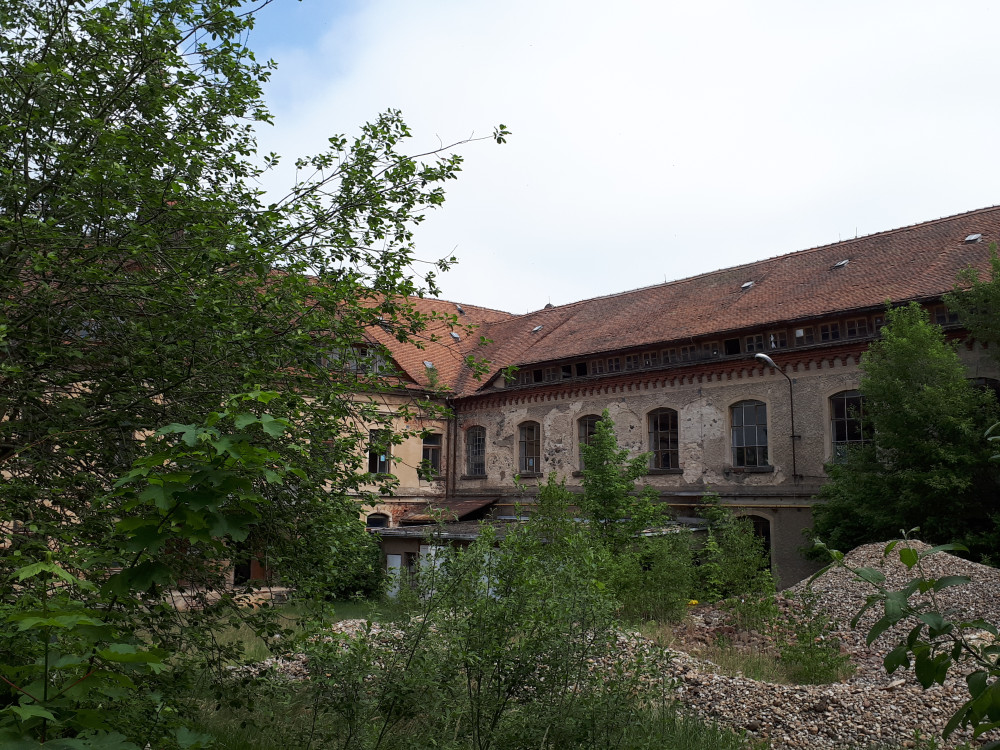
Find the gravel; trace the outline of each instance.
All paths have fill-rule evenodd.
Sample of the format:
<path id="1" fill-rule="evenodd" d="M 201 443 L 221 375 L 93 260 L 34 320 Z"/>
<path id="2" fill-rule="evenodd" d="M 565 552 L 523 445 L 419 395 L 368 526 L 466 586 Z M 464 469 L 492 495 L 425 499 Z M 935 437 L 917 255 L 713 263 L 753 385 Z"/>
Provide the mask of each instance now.
<path id="1" fill-rule="evenodd" d="M 680 680 L 679 699 L 702 716 L 769 740 L 772 748 L 844 748 L 883 744 L 895 747 L 912 747 L 915 734 L 939 736 L 951 715 L 968 699 L 962 669 L 954 669 L 945 683 L 923 691 L 911 669 L 887 675 L 882 663 L 885 655 L 910 627 L 901 625 L 885 633 L 868 648 L 864 642 L 869 627 L 882 615 L 875 607 L 866 614 L 855 631 L 847 625 L 874 589 L 843 568 L 833 568 L 813 582 L 812 590 L 819 595 L 818 603 L 839 626 L 837 634 L 856 667 L 854 675 L 843 683 L 812 686 L 779 685 L 719 674 L 713 664 L 678 652 L 672 666 Z M 965 575 L 973 580 L 967 585 L 941 591 L 938 603 L 961 619 L 981 619 L 1000 624 L 1000 570 L 967 561 L 944 552 L 923 559 L 924 576 Z M 899 562 L 897 553 L 883 558 L 884 543 L 860 546 L 844 558 L 851 567 L 874 567 L 886 574 L 886 588 L 901 588 L 915 575 Z M 970 733 L 959 730 L 939 747 L 952 748 L 971 738 Z M 806 588 L 805 581 L 790 590 L 800 595 Z M 913 548 L 926 551 L 928 545 L 913 541 Z M 993 732 L 984 739 L 998 739 Z"/>

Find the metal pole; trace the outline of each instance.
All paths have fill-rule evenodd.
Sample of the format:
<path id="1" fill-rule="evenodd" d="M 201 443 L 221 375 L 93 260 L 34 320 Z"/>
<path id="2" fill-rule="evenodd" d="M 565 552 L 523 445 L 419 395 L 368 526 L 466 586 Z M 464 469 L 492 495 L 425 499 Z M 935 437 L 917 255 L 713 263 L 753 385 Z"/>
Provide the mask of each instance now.
<path id="1" fill-rule="evenodd" d="M 794 406 L 794 400 L 792 383 L 792 379 L 781 369 L 776 364 L 769 356 L 763 353 L 758 353 L 754 355 L 756 359 L 771 367 L 783 376 L 788 382 L 790 407 L 791 433 L 792 462 L 793 466 L 793 482 L 798 482 L 799 476 L 797 472 L 796 449 L 796 440 Z"/>

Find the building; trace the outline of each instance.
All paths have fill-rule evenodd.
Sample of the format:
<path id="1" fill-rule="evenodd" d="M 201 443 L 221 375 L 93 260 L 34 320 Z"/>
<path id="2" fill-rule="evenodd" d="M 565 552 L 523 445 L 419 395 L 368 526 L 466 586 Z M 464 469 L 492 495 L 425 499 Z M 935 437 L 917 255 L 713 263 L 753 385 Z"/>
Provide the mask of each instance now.
<path id="1" fill-rule="evenodd" d="M 634 453 L 651 453 L 648 481 L 678 515 L 689 515 L 704 494 L 715 492 L 739 514 L 748 515 L 770 543 L 779 582 L 787 586 L 813 570 L 799 554 L 816 492 L 826 479 L 824 467 L 862 436 L 858 388 L 860 357 L 882 327 L 886 305 L 918 300 L 955 337 L 964 333 L 941 301 L 964 268 L 987 269 L 990 244 L 1000 239 L 1000 208 L 989 208 L 631 291 L 516 315 L 435 300 L 420 302 L 443 317 L 433 323 L 425 350 L 398 345 L 390 334 L 376 331 L 373 338 L 387 347 L 412 389 L 431 394 L 453 414 L 433 422 L 428 433 L 399 445 L 398 495 L 368 509 L 370 525 L 398 526 L 426 522 L 428 506 L 440 509 L 448 520 L 463 521 L 483 514 L 511 517 L 519 500 L 515 476 L 532 491 L 552 471 L 580 488 L 580 443 L 587 440 L 604 409 L 615 421 L 619 443 Z M 1000 372 L 977 343 L 959 348 L 971 377 L 995 383 Z M 490 373 L 479 380 L 464 362 L 469 355 L 490 360 Z M 433 466 L 435 480 L 420 480 L 414 465 Z M 454 322 L 477 325 L 473 335 L 453 329 Z"/>

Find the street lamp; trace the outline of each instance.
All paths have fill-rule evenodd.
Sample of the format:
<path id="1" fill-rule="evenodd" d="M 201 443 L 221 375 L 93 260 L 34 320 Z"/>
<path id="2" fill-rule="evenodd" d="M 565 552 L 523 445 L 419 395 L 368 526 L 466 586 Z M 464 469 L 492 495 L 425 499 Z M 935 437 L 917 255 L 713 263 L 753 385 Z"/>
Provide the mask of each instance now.
<path id="1" fill-rule="evenodd" d="M 763 353 L 755 353 L 754 358 L 777 371 L 788 381 L 790 406 L 791 428 L 791 440 L 793 471 L 793 482 L 797 482 L 800 478 L 797 472 L 796 455 L 796 438 L 794 414 L 794 401 L 792 385 L 792 380 L 783 370 L 779 368 L 769 356 Z"/>

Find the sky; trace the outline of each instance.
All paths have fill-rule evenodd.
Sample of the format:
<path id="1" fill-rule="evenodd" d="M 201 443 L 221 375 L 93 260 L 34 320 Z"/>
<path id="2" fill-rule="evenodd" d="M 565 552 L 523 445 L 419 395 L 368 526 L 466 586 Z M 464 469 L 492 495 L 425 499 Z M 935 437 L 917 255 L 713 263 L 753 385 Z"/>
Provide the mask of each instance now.
<path id="1" fill-rule="evenodd" d="M 412 152 L 489 134 L 502 122 L 513 134 L 502 147 L 487 139 L 461 147 L 464 172 L 416 233 L 417 253 L 427 261 L 455 254 L 459 265 L 438 279 L 443 298 L 519 313 L 669 281 L 1000 203 L 1000 95 L 1000 46 L 996 42 L 1000 5 L 972 0 L 960 3 L 839 0 L 835 3 L 705 0 L 699 2 L 515 0 L 488 3 L 475 0 L 276 0 L 259 14 L 250 46 L 279 65 L 264 91 L 276 124 L 259 132 L 260 149 L 293 158 L 321 151 L 333 134 L 351 135 L 385 109 L 399 108 L 414 134 Z M 290 174 L 279 173 L 269 178 L 287 184 Z"/>

